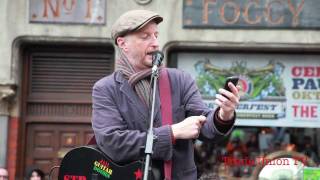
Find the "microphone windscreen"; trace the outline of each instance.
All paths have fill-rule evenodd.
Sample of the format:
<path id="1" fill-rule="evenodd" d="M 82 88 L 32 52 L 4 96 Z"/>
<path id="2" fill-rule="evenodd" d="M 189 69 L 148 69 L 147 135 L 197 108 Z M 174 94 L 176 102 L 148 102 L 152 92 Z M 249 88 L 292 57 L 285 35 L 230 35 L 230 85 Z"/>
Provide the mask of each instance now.
<path id="1" fill-rule="evenodd" d="M 164 54 L 160 51 L 156 51 L 152 52 L 152 64 L 158 66 L 160 66 L 164 57 Z"/>

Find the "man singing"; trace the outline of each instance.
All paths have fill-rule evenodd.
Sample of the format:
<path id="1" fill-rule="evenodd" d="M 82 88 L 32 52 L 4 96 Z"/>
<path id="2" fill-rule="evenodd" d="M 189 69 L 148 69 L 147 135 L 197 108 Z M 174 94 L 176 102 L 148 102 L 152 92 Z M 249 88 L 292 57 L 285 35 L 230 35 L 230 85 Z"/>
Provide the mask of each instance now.
<path id="1" fill-rule="evenodd" d="M 111 34 L 118 49 L 119 57 L 116 61 L 116 70 L 111 75 L 107 76 L 96 82 L 93 88 L 93 115 L 92 124 L 98 147 L 108 156 L 116 162 L 128 162 L 136 160 L 141 160 L 144 156 L 142 148 L 145 146 L 147 134 L 150 108 L 149 102 L 150 98 L 150 79 L 152 64 L 152 52 L 159 50 L 158 35 L 159 37 L 158 26 L 164 19 L 156 13 L 145 10 L 133 10 L 125 13 L 116 20 L 112 27 Z M 219 107 L 213 111 L 205 106 L 194 80 L 189 74 L 177 69 L 165 68 L 161 68 L 161 70 L 167 70 L 171 88 L 172 125 L 162 125 L 163 120 L 161 116 L 161 107 L 166 105 L 160 103 L 159 90 L 157 90 L 155 101 L 154 133 L 155 137 L 153 146 L 152 165 L 160 169 L 161 179 L 193 180 L 197 178 L 197 173 L 194 158 L 193 140 L 198 138 L 203 141 L 213 141 L 230 133 L 235 121 L 235 108 L 239 102 L 239 93 L 237 88 L 231 83 L 228 84 L 232 92 L 230 92 L 224 89 L 220 89 L 216 97 L 215 102 Z M 164 165 L 171 161 L 169 175 L 165 171 Z"/>

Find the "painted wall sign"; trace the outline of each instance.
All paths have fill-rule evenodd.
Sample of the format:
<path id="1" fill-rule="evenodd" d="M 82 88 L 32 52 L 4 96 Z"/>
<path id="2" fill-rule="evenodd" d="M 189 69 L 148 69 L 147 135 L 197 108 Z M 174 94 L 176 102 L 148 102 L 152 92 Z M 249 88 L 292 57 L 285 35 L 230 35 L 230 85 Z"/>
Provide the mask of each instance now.
<path id="1" fill-rule="evenodd" d="M 105 0 L 30 0 L 29 13 L 29 21 L 35 23 L 33 22 L 46 23 L 63 23 L 86 24 L 105 24 L 106 5 Z"/>
<path id="2" fill-rule="evenodd" d="M 308 28 L 313 29 L 320 28 L 320 20 L 319 16 L 320 4 L 318 0 L 184 0 L 183 9 L 183 26 L 187 28 L 287 28 L 291 29 Z"/>
<path id="3" fill-rule="evenodd" d="M 223 87 L 226 77 L 235 75 L 240 77 L 239 84 L 241 87 L 241 101 L 237 109 L 237 125 L 254 126 L 279 126 L 302 127 L 320 127 L 320 68 L 319 63 L 320 55 L 311 55 L 306 54 L 302 55 L 282 54 L 258 54 L 196 53 L 182 53 L 178 55 L 178 68 L 190 72 L 193 76 L 205 101 L 209 107 L 215 108 L 214 98 L 219 88 Z"/>

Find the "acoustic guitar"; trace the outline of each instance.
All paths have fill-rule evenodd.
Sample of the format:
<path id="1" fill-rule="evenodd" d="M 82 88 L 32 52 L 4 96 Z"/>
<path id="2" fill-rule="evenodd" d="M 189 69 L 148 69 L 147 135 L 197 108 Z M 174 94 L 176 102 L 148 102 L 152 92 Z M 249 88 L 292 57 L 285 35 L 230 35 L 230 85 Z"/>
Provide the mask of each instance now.
<path id="1" fill-rule="evenodd" d="M 120 165 L 113 162 L 113 161 L 97 148 L 90 146 L 84 146 L 73 149 L 66 154 L 62 160 L 60 166 L 58 179 L 61 180 L 143 180 L 143 170 L 144 166 L 142 161 L 135 161 L 124 165 Z"/>

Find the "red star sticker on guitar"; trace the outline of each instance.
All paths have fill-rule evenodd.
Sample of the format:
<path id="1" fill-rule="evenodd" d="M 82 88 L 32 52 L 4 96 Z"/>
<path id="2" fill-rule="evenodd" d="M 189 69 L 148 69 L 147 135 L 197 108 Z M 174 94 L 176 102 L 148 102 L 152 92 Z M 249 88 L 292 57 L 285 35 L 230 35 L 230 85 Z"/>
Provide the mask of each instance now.
<path id="1" fill-rule="evenodd" d="M 136 179 L 137 180 L 141 180 L 142 178 L 142 172 L 139 168 L 138 170 L 134 172 Z"/>

